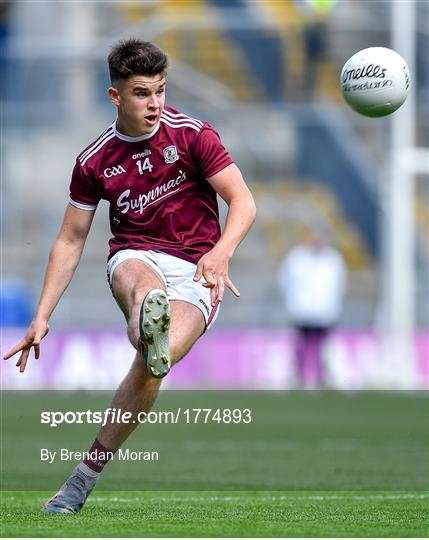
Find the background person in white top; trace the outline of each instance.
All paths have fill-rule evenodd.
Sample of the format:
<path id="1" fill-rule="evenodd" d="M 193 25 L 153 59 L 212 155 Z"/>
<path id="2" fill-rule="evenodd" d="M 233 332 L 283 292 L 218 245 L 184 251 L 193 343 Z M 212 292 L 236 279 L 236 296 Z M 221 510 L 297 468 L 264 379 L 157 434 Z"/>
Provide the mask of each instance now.
<path id="1" fill-rule="evenodd" d="M 342 255 L 335 249 L 327 244 L 326 240 L 320 230 L 312 229 L 307 231 L 304 243 L 296 246 L 288 253 L 281 263 L 278 275 L 290 322 L 296 330 L 295 341 L 295 353 L 297 364 L 297 375 L 300 385 L 305 388 L 314 388 L 323 384 L 323 378 L 321 356 L 321 350 L 323 343 L 330 331 L 337 322 L 340 316 L 347 279 L 347 269 Z"/>

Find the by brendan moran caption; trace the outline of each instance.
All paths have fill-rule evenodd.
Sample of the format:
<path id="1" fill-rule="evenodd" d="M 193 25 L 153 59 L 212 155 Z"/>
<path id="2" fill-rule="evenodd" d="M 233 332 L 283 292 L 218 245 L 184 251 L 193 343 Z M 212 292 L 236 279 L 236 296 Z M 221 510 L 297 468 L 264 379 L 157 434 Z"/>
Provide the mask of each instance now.
<path id="1" fill-rule="evenodd" d="M 149 450 L 142 450 L 138 451 L 127 449 L 119 449 L 116 453 L 110 452 L 95 451 L 90 452 L 86 451 L 76 451 L 65 448 L 53 451 L 46 448 L 40 448 L 40 461 L 51 464 L 57 461 L 75 461 L 79 462 L 85 460 L 90 460 L 95 462 L 102 461 L 106 461 L 110 459 L 115 459 L 119 461 L 142 461 L 144 462 L 159 461 L 159 454 L 157 451 Z"/>

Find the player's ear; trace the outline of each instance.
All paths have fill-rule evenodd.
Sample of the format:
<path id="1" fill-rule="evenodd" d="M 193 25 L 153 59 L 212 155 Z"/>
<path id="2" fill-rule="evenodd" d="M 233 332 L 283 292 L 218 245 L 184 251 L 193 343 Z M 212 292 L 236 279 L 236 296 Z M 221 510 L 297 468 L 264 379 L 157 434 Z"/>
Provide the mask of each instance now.
<path id="1" fill-rule="evenodd" d="M 114 87 L 109 87 L 108 92 L 110 99 L 113 105 L 118 106 L 120 105 L 120 98 L 118 89 Z"/>

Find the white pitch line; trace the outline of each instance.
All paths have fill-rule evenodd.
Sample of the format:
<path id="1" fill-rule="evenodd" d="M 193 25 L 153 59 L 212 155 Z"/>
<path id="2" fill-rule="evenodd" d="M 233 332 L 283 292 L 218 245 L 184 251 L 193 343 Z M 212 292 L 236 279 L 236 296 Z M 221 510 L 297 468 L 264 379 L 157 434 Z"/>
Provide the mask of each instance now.
<path id="1" fill-rule="evenodd" d="M 386 495 L 378 494 L 356 495 L 320 495 L 298 496 L 290 495 L 268 496 L 255 496 L 255 502 L 276 501 L 291 501 L 295 500 L 306 501 L 316 501 L 339 500 L 349 499 L 350 500 L 403 500 L 407 499 L 414 500 L 420 500 L 429 499 L 429 494 L 406 494 Z M 193 496 L 189 497 L 179 497 L 175 496 L 169 497 L 150 494 L 149 497 L 158 500 L 176 502 L 210 502 L 223 501 L 227 502 L 234 501 L 248 501 L 250 497 L 241 495 L 233 496 L 219 496 L 197 497 Z M 140 497 L 129 498 L 117 497 L 105 497 L 99 496 L 90 498 L 91 502 L 99 503 L 112 502 L 139 502 L 143 499 Z"/>
<path id="2" fill-rule="evenodd" d="M 278 501 L 294 501 L 292 500 L 310 501 L 345 500 L 343 499 L 356 500 L 420 500 L 429 499 L 429 493 L 427 494 L 389 494 L 337 495 L 277 495 L 271 496 L 261 495 L 263 496 L 254 495 L 255 502 Z M 155 495 L 151 492 L 141 492 L 145 494 L 141 497 L 111 497 L 113 496 L 104 497 L 100 495 L 96 497 L 90 497 L 90 502 L 98 503 L 113 502 L 121 502 L 125 503 L 134 502 L 141 502 L 142 498 L 146 495 L 150 498 L 163 501 L 182 502 L 210 502 L 223 501 L 227 502 L 234 501 L 249 501 L 249 496 L 238 495 L 236 496 L 206 496 L 208 497 L 195 496 L 187 497 L 186 494 L 182 497 L 176 496 L 161 496 Z M 3 493 L 2 498 L 10 500 L 20 500 L 20 498 Z M 40 501 L 45 501 L 45 498 L 39 498 Z"/>

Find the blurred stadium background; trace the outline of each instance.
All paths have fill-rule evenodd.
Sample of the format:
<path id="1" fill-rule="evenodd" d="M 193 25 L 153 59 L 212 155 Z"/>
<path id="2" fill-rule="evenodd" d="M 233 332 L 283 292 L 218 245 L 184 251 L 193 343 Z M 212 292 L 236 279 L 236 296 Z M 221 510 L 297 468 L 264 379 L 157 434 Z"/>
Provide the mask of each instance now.
<path id="1" fill-rule="evenodd" d="M 227 296 L 216 326 L 192 351 L 191 358 L 175 369 L 165 386 L 286 388 L 295 386 L 292 352 L 288 323 L 276 279 L 279 260 L 299 240 L 304 227 L 319 226 L 328 231 L 347 261 L 350 274 L 346 300 L 339 328 L 324 351 L 329 385 L 334 388 L 428 388 L 428 314 L 429 198 L 428 194 L 429 68 L 428 4 L 423 1 L 394 2 L 237 0 L 150 1 L 138 2 L 0 2 L 1 61 L 0 74 L 2 169 L 2 351 L 22 336 L 38 298 L 47 258 L 67 204 L 69 179 L 76 155 L 112 121 L 115 113 L 107 97 L 108 77 L 106 57 L 112 42 L 132 35 L 155 42 L 170 54 L 168 104 L 213 124 L 252 188 L 258 207 L 258 221 L 232 261 L 231 274 L 242 294 L 240 301 Z M 104 275 L 108 238 L 107 205 L 100 204 L 78 273 L 51 319 L 52 332 L 45 341 L 43 361 L 22 378 L 9 363 L 2 366 L 3 388 L 113 388 L 129 365 L 133 353 L 126 340 L 122 316 L 110 294 Z M 390 46 L 406 57 L 412 76 L 412 94 L 402 109 L 390 119 L 365 119 L 348 109 L 340 96 L 339 75 L 343 62 L 356 51 L 369 46 Z M 235 375 L 223 371 L 234 355 Z M 402 31 L 394 30 L 401 20 Z"/>

